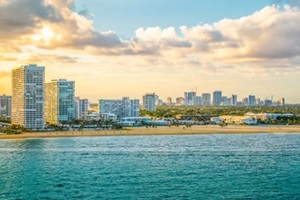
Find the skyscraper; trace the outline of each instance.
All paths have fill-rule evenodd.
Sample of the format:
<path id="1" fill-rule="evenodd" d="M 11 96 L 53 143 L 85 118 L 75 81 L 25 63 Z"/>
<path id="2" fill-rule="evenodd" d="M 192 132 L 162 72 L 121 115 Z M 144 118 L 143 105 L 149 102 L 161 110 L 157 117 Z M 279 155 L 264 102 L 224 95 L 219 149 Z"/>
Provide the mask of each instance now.
<path id="1" fill-rule="evenodd" d="M 34 64 L 29 64 L 31 65 L 26 65 L 16 68 L 12 72 L 12 124 L 18 124 L 30 129 L 40 129 L 44 128 L 44 88 L 45 72 L 45 68 Z"/>
<path id="2" fill-rule="evenodd" d="M 85 116 L 88 115 L 89 102 L 88 99 L 80 99 L 80 97 L 76 97 L 75 100 L 75 118 L 77 119 L 81 119 Z"/>
<path id="3" fill-rule="evenodd" d="M 202 100 L 200 96 L 193 96 L 192 103 L 192 105 L 197 106 L 201 105 L 202 104 Z"/>
<path id="4" fill-rule="evenodd" d="M 11 118 L 11 96 L 2 95 L 1 97 L 0 95 L 0 117 L 5 118 Z"/>
<path id="5" fill-rule="evenodd" d="M 249 95 L 248 102 L 249 106 L 255 106 L 255 96 L 253 95 Z"/>
<path id="6" fill-rule="evenodd" d="M 188 105 L 192 105 L 194 95 L 195 96 L 196 96 L 196 92 L 184 92 L 185 104 Z"/>
<path id="7" fill-rule="evenodd" d="M 75 82 L 73 81 L 69 81 L 65 79 L 61 79 L 57 80 L 52 80 L 51 82 L 47 83 L 46 82 L 45 103 L 45 121 L 51 124 L 67 123 L 72 121 L 75 117 L 75 104 L 74 106 Z"/>
<path id="8" fill-rule="evenodd" d="M 213 94 L 213 105 L 216 106 L 220 105 L 220 104 L 222 100 L 222 91 L 214 91 Z"/>
<path id="9" fill-rule="evenodd" d="M 148 93 L 144 95 L 143 98 L 143 109 L 150 111 L 155 111 L 156 109 L 155 103 L 156 97 L 155 93 Z"/>
<path id="10" fill-rule="evenodd" d="M 202 96 L 202 105 L 207 106 L 209 106 L 211 103 L 211 94 L 207 93 L 203 93 Z"/>
<path id="11" fill-rule="evenodd" d="M 231 100 L 231 104 L 232 106 L 236 106 L 237 104 L 237 95 L 232 94 Z"/>

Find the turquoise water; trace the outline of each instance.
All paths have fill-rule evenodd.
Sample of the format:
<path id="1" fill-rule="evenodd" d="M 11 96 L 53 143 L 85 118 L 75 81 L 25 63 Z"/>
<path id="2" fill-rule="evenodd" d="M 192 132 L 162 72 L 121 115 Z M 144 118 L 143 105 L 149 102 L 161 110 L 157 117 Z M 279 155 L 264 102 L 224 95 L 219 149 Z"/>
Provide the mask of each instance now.
<path id="1" fill-rule="evenodd" d="M 300 199 L 300 135 L 292 134 L 252 134 L 250 135 L 208 135 L 186 136 L 143 136 L 121 137 L 99 137 L 44 139 L 10 140 L 0 140 L 0 199 L 154 199 Z"/>

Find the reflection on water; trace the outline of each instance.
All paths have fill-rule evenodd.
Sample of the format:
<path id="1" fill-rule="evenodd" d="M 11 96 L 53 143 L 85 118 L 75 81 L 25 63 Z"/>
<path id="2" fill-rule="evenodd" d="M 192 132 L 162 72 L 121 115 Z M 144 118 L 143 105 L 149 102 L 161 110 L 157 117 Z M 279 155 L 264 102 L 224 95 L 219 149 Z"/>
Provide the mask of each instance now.
<path id="1" fill-rule="evenodd" d="M 247 198 L 262 199 L 295 199 L 300 198 L 300 135 L 286 134 L 273 135 L 269 134 L 251 134 L 247 135 L 209 135 L 187 136 L 153 136 L 68 138 L 12 140 L 0 140 L 0 199 L 93 199 L 164 199 L 172 197 L 176 199 L 229 199 L 243 199 Z"/>

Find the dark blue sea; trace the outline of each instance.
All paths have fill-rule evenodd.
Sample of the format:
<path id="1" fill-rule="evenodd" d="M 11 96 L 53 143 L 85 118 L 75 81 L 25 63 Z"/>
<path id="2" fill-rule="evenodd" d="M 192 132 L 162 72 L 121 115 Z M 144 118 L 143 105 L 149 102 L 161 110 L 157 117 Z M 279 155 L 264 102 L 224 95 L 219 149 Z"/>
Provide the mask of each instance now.
<path id="1" fill-rule="evenodd" d="M 119 137 L 94 137 L 72 138 L 42 139 L 0 140 L 0 199 L 56 199 L 165 199 L 300 199 L 300 134 L 236 134 L 234 135 L 204 135 L 182 136 L 141 136 Z"/>

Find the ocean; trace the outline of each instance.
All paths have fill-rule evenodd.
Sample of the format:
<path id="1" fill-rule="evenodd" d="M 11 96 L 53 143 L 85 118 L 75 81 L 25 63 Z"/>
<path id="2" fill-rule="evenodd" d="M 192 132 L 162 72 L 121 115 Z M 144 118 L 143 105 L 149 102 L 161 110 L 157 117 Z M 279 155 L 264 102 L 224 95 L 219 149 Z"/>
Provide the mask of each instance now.
<path id="1" fill-rule="evenodd" d="M 204 135 L 164 136 L 90 137 L 42 139 L 7 140 L 0 140 L 0 199 L 22 199 L 26 200 L 35 199 L 162 199 L 300 199 L 300 134 L 211 134 Z"/>

